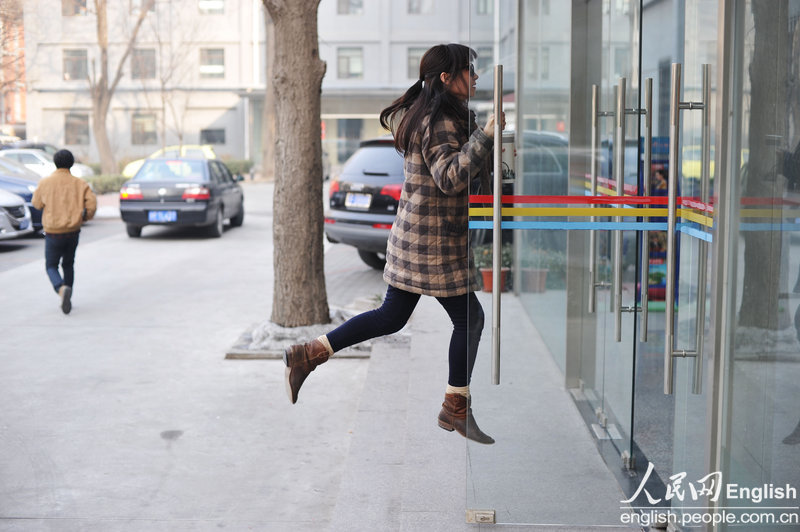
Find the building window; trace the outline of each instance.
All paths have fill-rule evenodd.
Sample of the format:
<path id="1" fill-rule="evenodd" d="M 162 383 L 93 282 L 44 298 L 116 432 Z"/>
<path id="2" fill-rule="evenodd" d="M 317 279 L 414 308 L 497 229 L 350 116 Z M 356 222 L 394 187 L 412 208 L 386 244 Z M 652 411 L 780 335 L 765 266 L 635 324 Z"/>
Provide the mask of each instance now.
<path id="1" fill-rule="evenodd" d="M 542 47 L 541 52 L 541 80 L 549 80 L 549 47 Z"/>
<path id="2" fill-rule="evenodd" d="M 476 48 L 477 55 L 475 69 L 480 74 L 485 72 L 490 76 L 494 60 L 494 51 L 492 46 L 482 46 Z"/>
<path id="3" fill-rule="evenodd" d="M 132 119 L 131 142 L 134 145 L 157 144 L 156 123 L 156 118 L 154 114 L 134 114 Z"/>
<path id="4" fill-rule="evenodd" d="M 421 14 L 429 14 L 433 12 L 433 0 L 408 0 L 408 13 L 416 15 Z"/>
<path id="5" fill-rule="evenodd" d="M 476 11 L 477 15 L 493 15 L 493 0 L 476 0 Z"/>
<path id="6" fill-rule="evenodd" d="M 534 46 L 528 46 L 525 56 L 525 75 L 528 80 L 536 80 L 538 77 L 538 49 Z"/>
<path id="7" fill-rule="evenodd" d="M 64 136 L 66 145 L 90 145 L 89 120 L 89 114 L 74 114 L 70 113 L 65 115 L 65 132 Z"/>
<path id="8" fill-rule="evenodd" d="M 338 65 L 338 79 L 363 79 L 363 48 L 350 48 L 344 47 L 338 49 L 337 63 Z"/>
<path id="9" fill-rule="evenodd" d="M 73 80 L 83 80 L 88 79 L 87 49 L 65 49 L 63 52 L 63 79 L 68 81 Z"/>
<path id="10" fill-rule="evenodd" d="M 337 0 L 337 13 L 340 15 L 359 15 L 363 14 L 363 0 Z"/>
<path id="11" fill-rule="evenodd" d="M 66 16 L 87 15 L 87 0 L 62 0 L 62 16 Z"/>
<path id="12" fill-rule="evenodd" d="M 133 13 L 137 13 L 141 11 L 143 7 L 147 7 L 148 1 L 150 1 L 148 12 L 155 12 L 155 4 L 156 0 L 131 0 L 130 3 L 130 11 Z"/>
<path id="13" fill-rule="evenodd" d="M 199 0 L 198 3 L 199 12 L 202 14 L 224 14 L 224 0 Z"/>
<path id="14" fill-rule="evenodd" d="M 415 80 L 419 78 L 421 59 L 427 49 L 423 47 L 410 47 L 408 50 L 408 78 Z"/>
<path id="15" fill-rule="evenodd" d="M 224 78 L 225 70 L 224 49 L 200 49 L 200 78 Z"/>
<path id="16" fill-rule="evenodd" d="M 155 49 L 134 49 L 131 58 L 131 75 L 132 79 L 155 79 L 156 75 L 156 64 Z"/>
<path id="17" fill-rule="evenodd" d="M 200 144 L 225 144 L 225 129 L 203 129 L 200 133 Z"/>

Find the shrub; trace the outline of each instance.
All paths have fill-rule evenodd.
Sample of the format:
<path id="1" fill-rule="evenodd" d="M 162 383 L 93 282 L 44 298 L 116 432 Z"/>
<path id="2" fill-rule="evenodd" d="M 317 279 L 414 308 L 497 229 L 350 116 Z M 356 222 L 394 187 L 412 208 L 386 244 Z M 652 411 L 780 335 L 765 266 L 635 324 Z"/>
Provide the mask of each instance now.
<path id="1" fill-rule="evenodd" d="M 493 244 L 487 244 L 476 246 L 473 250 L 475 264 L 478 269 L 488 269 L 493 267 Z M 501 249 L 501 267 L 507 268 L 512 266 L 513 258 L 513 246 L 509 243 L 503 243 Z"/>
<path id="2" fill-rule="evenodd" d="M 103 194 L 113 192 L 119 192 L 121 185 L 129 179 L 121 175 L 96 175 L 88 177 L 85 180 L 93 187 L 95 194 Z"/>
<path id="3" fill-rule="evenodd" d="M 246 176 L 250 171 L 254 164 L 254 162 L 250 160 L 225 160 L 224 163 L 230 170 L 234 175 L 239 175 Z"/>

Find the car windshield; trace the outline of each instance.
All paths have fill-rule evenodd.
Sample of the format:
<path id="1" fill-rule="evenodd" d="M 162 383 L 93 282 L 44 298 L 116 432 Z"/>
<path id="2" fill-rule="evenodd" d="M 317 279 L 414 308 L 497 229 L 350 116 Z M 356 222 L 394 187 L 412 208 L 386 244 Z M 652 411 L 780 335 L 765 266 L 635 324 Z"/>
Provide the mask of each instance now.
<path id="1" fill-rule="evenodd" d="M 403 176 L 403 157 L 398 154 L 393 145 L 390 144 L 385 146 L 370 146 L 362 148 L 354 153 L 345 165 L 345 172 L 350 173 L 362 173 L 370 175 L 380 175 Z"/>
<path id="2" fill-rule="evenodd" d="M 205 161 L 193 160 L 147 160 L 133 179 L 136 181 L 183 181 L 198 182 L 207 181 L 206 166 Z"/>

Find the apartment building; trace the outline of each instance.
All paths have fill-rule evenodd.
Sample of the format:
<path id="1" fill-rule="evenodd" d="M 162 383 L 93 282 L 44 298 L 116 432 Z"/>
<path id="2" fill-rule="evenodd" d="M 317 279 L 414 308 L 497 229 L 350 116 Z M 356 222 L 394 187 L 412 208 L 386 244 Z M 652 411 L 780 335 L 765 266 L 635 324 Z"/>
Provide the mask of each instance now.
<path id="1" fill-rule="evenodd" d="M 261 0 L 155 0 L 122 67 L 107 119 L 108 135 L 118 161 L 141 157 L 167 144 L 210 143 L 224 158 L 261 160 L 263 105 L 266 83 L 266 27 Z M 320 56 L 328 65 L 323 83 L 321 120 L 324 154 L 334 167 L 352 153 L 359 139 L 381 134 L 377 114 L 415 81 L 421 54 L 434 43 L 471 41 L 479 53 L 478 72 L 492 64 L 493 1 L 465 2 L 458 0 L 322 0 L 319 7 Z M 100 59 L 94 5 L 90 0 L 63 0 L 55 11 L 51 0 L 25 0 L 24 14 L 27 90 L 27 136 L 67 147 L 86 161 L 99 160 L 93 136 L 90 82 L 100 74 Z M 114 80 L 144 0 L 125 0 L 108 4 L 109 43 L 108 52 L 109 78 Z M 485 19 L 485 31 L 470 30 L 470 21 Z"/>

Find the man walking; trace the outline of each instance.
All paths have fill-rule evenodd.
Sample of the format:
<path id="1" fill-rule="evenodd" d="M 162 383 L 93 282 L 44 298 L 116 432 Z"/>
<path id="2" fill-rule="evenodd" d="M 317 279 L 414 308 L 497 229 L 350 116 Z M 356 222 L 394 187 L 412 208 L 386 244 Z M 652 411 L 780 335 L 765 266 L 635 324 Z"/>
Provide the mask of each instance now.
<path id="1" fill-rule="evenodd" d="M 71 174 L 70 169 L 74 163 L 74 156 L 70 151 L 63 149 L 54 154 L 53 159 L 56 169 L 53 174 L 41 180 L 33 196 L 32 203 L 34 207 L 43 211 L 42 219 L 45 236 L 45 256 L 47 273 L 55 291 L 60 295 L 62 313 L 68 314 L 71 310 L 71 298 L 74 279 L 74 260 L 79 238 L 80 228 L 83 222 L 92 218 L 95 214 L 97 203 L 96 197 L 87 183 Z M 63 271 L 63 279 L 59 271 L 59 261 Z"/>

